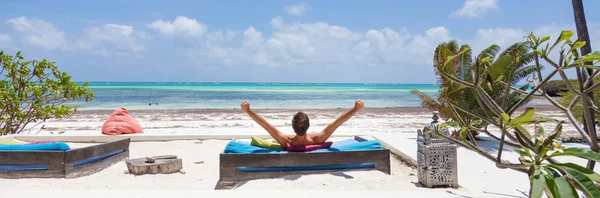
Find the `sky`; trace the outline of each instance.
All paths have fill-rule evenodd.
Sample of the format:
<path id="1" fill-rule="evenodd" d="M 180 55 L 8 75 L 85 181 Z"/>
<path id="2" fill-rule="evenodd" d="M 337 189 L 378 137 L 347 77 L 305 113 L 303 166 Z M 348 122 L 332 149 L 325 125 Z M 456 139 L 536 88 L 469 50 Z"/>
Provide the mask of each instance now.
<path id="1" fill-rule="evenodd" d="M 387 0 L 368 1 L 352 0 L 321 0 L 317 1 L 295 0 L 197 0 L 184 1 L 122 0 L 87 1 L 75 0 L 4 0 L 0 9 L 0 49 L 10 54 L 21 51 L 26 60 L 45 59 L 55 62 L 61 71 L 69 72 L 76 81 L 161 82 L 300 82 L 323 83 L 436 83 L 432 65 L 433 51 L 438 44 L 452 40 L 471 46 L 475 54 L 493 43 L 504 48 L 516 42 L 523 41 L 528 33 L 557 37 L 562 30 L 575 30 L 571 0 L 431 0 L 409 1 Z M 583 0 L 593 50 L 600 45 L 600 14 L 592 9 L 600 6 L 600 0 Z"/>

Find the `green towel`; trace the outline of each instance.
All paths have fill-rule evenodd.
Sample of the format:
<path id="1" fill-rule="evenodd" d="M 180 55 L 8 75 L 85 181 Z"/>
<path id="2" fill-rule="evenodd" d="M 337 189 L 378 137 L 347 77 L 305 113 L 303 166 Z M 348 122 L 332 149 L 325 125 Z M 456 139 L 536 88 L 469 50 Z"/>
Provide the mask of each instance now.
<path id="1" fill-rule="evenodd" d="M 285 148 L 278 143 L 272 142 L 259 138 L 255 137 L 251 137 L 252 141 L 251 140 L 251 145 L 256 146 L 263 148 L 276 149 L 282 150 Z"/>
<path id="2" fill-rule="evenodd" d="M 0 144 L 24 144 L 24 142 L 16 140 L 0 140 Z"/>

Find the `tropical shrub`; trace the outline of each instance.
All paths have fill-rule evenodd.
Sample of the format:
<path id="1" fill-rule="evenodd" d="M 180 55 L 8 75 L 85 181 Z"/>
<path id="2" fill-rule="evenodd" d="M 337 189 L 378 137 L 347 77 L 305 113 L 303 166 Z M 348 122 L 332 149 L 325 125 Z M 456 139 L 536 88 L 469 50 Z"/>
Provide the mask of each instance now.
<path id="1" fill-rule="evenodd" d="M 63 105 L 66 101 L 79 99 L 92 100 L 94 96 L 93 92 L 87 88 L 88 83 L 85 83 L 81 86 L 71 80 L 71 76 L 64 72 L 60 72 L 55 64 L 46 60 L 36 61 L 24 61 L 20 51 L 14 56 L 8 55 L 1 51 L 0 54 L 0 64 L 2 68 L 0 74 L 5 77 L 0 80 L 0 135 L 14 134 L 23 132 L 28 124 L 53 118 L 62 118 L 69 115 L 76 110 L 77 107 Z"/>
<path id="2" fill-rule="evenodd" d="M 541 197 L 544 193 L 550 197 L 578 197 L 578 191 L 589 197 L 600 197 L 600 189 L 597 184 L 600 180 L 600 175 L 593 171 L 595 162 L 600 162 L 600 149 L 595 132 L 587 134 L 573 114 L 573 109 L 577 101 L 581 98 L 583 110 L 589 108 L 597 112 L 600 111 L 588 93 L 600 86 L 600 83 L 590 83 L 588 82 L 600 76 L 600 50 L 580 57 L 577 50 L 586 44 L 582 41 L 572 42 L 573 32 L 563 31 L 557 40 L 550 44 L 550 36 L 539 38 L 532 34 L 528 36 L 528 41 L 518 44 L 527 47 L 534 52 L 531 56 L 535 72 L 531 72 L 527 82 L 533 89 L 524 89 L 514 86 L 510 77 L 500 73 L 493 66 L 493 55 L 479 60 L 480 64 L 474 64 L 468 73 L 474 78 L 465 80 L 442 68 L 448 65 L 440 65 L 439 74 L 453 82 L 461 85 L 462 89 L 470 89 L 476 93 L 479 106 L 475 108 L 464 108 L 449 101 L 450 108 L 456 109 L 452 116 L 456 117 L 459 122 L 448 122 L 441 124 L 440 128 L 449 126 L 458 127 L 461 135 L 457 137 L 446 136 L 438 130 L 428 131 L 440 137 L 474 151 L 491 161 L 501 168 L 509 168 L 529 175 L 531 187 L 529 193 L 530 197 Z M 565 148 L 557 138 L 561 135 L 563 121 L 537 116 L 533 108 L 529 107 L 519 116 L 513 115 L 521 105 L 526 103 L 533 97 L 544 97 L 565 114 L 581 136 L 588 144 L 590 148 Z M 500 137 L 488 132 L 487 134 L 499 143 L 496 157 L 477 146 L 477 142 L 466 139 L 467 129 L 480 130 L 460 122 L 464 114 L 476 117 L 486 123 L 500 131 Z M 559 75 L 570 91 L 576 94 L 567 106 L 563 106 L 543 91 L 546 83 L 556 75 Z M 501 158 L 504 146 L 512 146 L 516 153 L 520 154 L 519 163 L 514 163 Z M 563 163 L 556 159 L 557 156 L 570 156 L 583 158 L 588 160 L 588 164 L 584 167 L 573 163 Z M 564 70 L 576 70 L 579 84 L 582 89 L 577 89 L 570 83 Z M 539 122 L 558 122 L 556 129 L 547 137 Z M 449 64 L 469 49 L 463 49 L 455 55 L 448 56 L 444 64 Z M 542 73 L 542 60 L 552 67 L 551 72 L 543 77 Z M 593 129 L 589 111 L 582 111 L 586 119 L 584 124 Z M 548 56 L 555 48 L 559 48 L 559 58 L 557 62 Z M 515 58 L 511 64 L 513 69 L 520 64 L 520 58 Z M 589 76 L 585 76 L 583 69 L 591 69 L 596 70 Z M 532 124 L 535 130 L 531 133 L 524 127 Z M 504 92 L 501 100 L 493 94 L 497 92 Z M 514 101 L 509 101 L 512 94 L 520 96 Z M 487 113 L 479 114 L 482 109 Z M 505 104 L 513 104 L 510 108 Z"/>
<path id="3" fill-rule="evenodd" d="M 480 78 L 485 81 L 482 88 L 496 101 L 500 104 L 505 111 L 510 109 L 517 105 L 521 106 L 526 103 L 517 103 L 521 98 L 521 94 L 502 89 L 505 83 L 515 86 L 519 82 L 528 76 L 535 72 L 535 67 L 526 65 L 533 61 L 533 54 L 525 42 L 515 44 L 509 47 L 500 53 L 500 46 L 494 45 L 487 48 L 473 59 L 469 45 L 463 45 L 459 47 L 455 40 L 450 42 L 439 44 L 434 53 L 434 67 L 441 87 L 437 99 L 434 99 L 423 93 L 417 90 L 411 90 L 411 93 L 422 99 L 421 107 L 439 111 L 442 119 L 457 121 L 462 126 L 472 126 L 466 131 L 469 131 L 467 138 L 474 137 L 488 124 L 480 119 L 476 115 L 480 116 L 486 114 L 488 110 L 481 108 L 477 93 L 473 89 L 469 89 L 447 77 L 440 75 L 440 71 L 450 74 L 463 81 L 472 82 L 474 78 Z M 472 76 L 473 70 L 482 67 L 490 68 L 487 73 L 480 73 L 479 76 Z M 471 109 L 475 115 L 468 114 L 457 110 L 456 108 Z M 529 85 L 525 85 L 518 88 L 522 90 L 529 88 Z"/>

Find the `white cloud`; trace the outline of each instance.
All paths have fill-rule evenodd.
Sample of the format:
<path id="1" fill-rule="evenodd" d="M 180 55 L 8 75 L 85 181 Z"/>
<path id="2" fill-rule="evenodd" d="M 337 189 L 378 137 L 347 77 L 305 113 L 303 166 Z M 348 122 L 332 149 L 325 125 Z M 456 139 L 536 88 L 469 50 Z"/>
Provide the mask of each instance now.
<path id="1" fill-rule="evenodd" d="M 529 33 L 519 28 L 491 28 L 489 29 L 479 29 L 476 31 L 475 38 L 467 42 L 471 47 L 473 51 L 473 54 L 478 54 L 482 50 L 488 47 L 493 44 L 499 45 L 503 49 L 514 43 L 519 42 L 526 41 L 525 36 Z"/>
<path id="2" fill-rule="evenodd" d="M 471 18 L 483 15 L 484 14 L 491 10 L 493 10 L 498 8 L 497 0 L 465 0 L 464 5 L 462 8 L 456 11 L 451 14 L 452 16 L 461 17 L 471 17 Z"/>
<path id="3" fill-rule="evenodd" d="M 204 61 L 226 65 L 251 65 L 271 67 L 351 67 L 373 65 L 395 65 L 400 66 L 410 64 L 429 64 L 435 47 L 438 43 L 446 41 L 452 38 L 448 30 L 443 27 L 434 27 L 421 34 L 411 35 L 406 29 L 396 30 L 386 28 L 379 30 L 370 30 L 365 33 L 354 32 L 347 28 L 321 22 L 311 23 L 285 23 L 279 16 L 271 20 L 271 25 L 274 31 L 267 37 L 261 32 L 250 26 L 243 33 L 240 47 L 226 47 L 219 45 L 208 45 L 201 49 L 197 49 L 195 56 L 201 55 Z M 213 40 L 221 40 L 221 36 L 215 36 L 220 39 L 213 39 L 213 36 L 207 36 L 210 43 L 214 44 Z M 220 31 L 207 35 L 221 35 Z"/>
<path id="4" fill-rule="evenodd" d="M 198 22 L 194 19 L 191 19 L 184 16 L 177 16 L 175 20 L 171 21 L 167 21 L 159 20 L 153 22 L 147 25 L 148 28 L 154 29 L 165 35 L 175 36 L 176 35 L 192 36 L 199 37 L 203 36 L 206 33 L 207 29 L 206 25 Z"/>
<path id="5" fill-rule="evenodd" d="M 231 30 L 227 30 L 225 35 L 225 39 L 229 41 L 234 39 L 237 33 Z"/>
<path id="6" fill-rule="evenodd" d="M 135 31 L 133 27 L 124 25 L 112 24 L 107 24 L 102 26 L 89 27 L 84 30 L 86 36 L 77 43 L 77 47 L 94 51 L 96 53 L 103 55 L 109 55 L 113 52 L 118 54 L 122 54 L 130 52 L 143 52 L 145 49 L 143 44 L 139 44 L 137 40 L 145 38 L 145 33 Z"/>
<path id="7" fill-rule="evenodd" d="M 212 36 L 207 36 L 207 42 L 212 44 L 191 49 L 195 58 L 199 58 L 211 65 L 240 65 L 274 67 L 299 67 L 316 69 L 326 67 L 336 68 L 347 67 L 375 66 L 380 67 L 411 67 L 417 65 L 431 65 L 434 49 L 440 43 L 455 39 L 461 44 L 469 44 L 473 49 L 473 53 L 477 54 L 484 48 L 492 44 L 498 44 L 502 50 L 516 42 L 525 41 L 528 33 L 533 32 L 537 35 L 551 35 L 554 40 L 562 30 L 567 29 L 573 30 L 572 25 L 559 26 L 555 25 L 542 26 L 534 29 L 502 28 L 477 29 L 473 38 L 454 38 L 446 27 L 433 27 L 421 33 L 410 33 L 406 28 L 396 29 L 387 28 L 379 29 L 372 29 L 365 32 L 357 32 L 344 27 L 321 22 L 310 23 L 286 22 L 279 16 L 269 21 L 273 31 L 266 32 L 250 27 L 241 33 L 241 41 L 234 46 L 228 45 L 222 45 L 211 40 L 223 41 L 224 31 L 211 32 L 206 35 L 219 35 L 214 40 Z M 590 33 L 593 43 L 600 38 L 600 31 L 590 28 Z"/>
<path id="8" fill-rule="evenodd" d="M 236 34 L 235 32 L 231 30 L 228 30 L 224 31 L 220 30 L 215 32 L 210 32 L 206 34 L 206 41 L 212 44 L 223 44 L 224 42 L 228 42 L 233 40 L 235 38 Z"/>
<path id="9" fill-rule="evenodd" d="M 285 11 L 290 15 L 299 16 L 303 15 L 307 9 L 307 3 L 301 3 L 303 4 L 292 5 L 285 7 Z"/>
<path id="10" fill-rule="evenodd" d="M 47 49 L 67 49 L 67 41 L 65 37 L 64 32 L 59 30 L 55 28 L 53 24 L 40 20 L 36 19 L 29 19 L 25 17 L 19 17 L 17 18 L 8 19 L 7 22 L 12 28 L 20 34 L 25 42 L 29 44 L 34 45 L 40 46 Z"/>
<path id="11" fill-rule="evenodd" d="M 520 28 L 500 28 L 478 29 L 473 39 L 468 41 L 467 43 L 470 44 L 474 52 L 478 53 L 485 48 L 493 44 L 499 45 L 503 49 L 517 42 L 521 42 L 526 41 L 529 33 L 532 33 L 538 37 L 551 36 L 551 40 L 548 42 L 553 42 L 560 34 L 562 30 L 568 30 L 575 31 L 573 23 L 570 25 L 565 25 L 561 26 L 553 25 L 547 25 L 543 26 L 533 29 L 528 30 L 524 30 Z M 572 36 L 572 40 L 576 40 L 576 35 Z M 592 33 L 593 29 L 590 29 L 590 36 Z M 593 37 L 592 42 L 593 44 Z"/>
<path id="12" fill-rule="evenodd" d="M 472 48 L 474 57 L 485 48 L 493 44 L 496 44 L 500 46 L 502 50 L 517 42 L 525 41 L 529 33 L 532 33 L 539 38 L 546 36 L 550 36 L 550 40 L 547 43 L 553 44 L 563 30 L 568 30 L 576 32 L 574 23 L 567 25 L 547 25 L 536 28 L 535 29 L 525 30 L 518 28 L 504 28 L 482 29 L 478 29 L 474 38 L 464 43 L 465 44 L 469 44 Z M 596 26 L 588 26 L 588 29 L 593 51 L 599 47 L 594 48 L 595 44 L 600 44 L 600 29 Z M 559 49 L 555 48 L 550 54 L 550 59 L 557 61 L 559 58 Z M 545 76 L 552 68 L 542 61 L 542 64 L 546 65 L 546 71 L 542 73 Z M 575 74 L 573 69 L 566 70 L 568 76 L 573 77 Z M 576 33 L 571 39 L 574 42 L 577 38 Z M 559 79 L 559 76 L 556 76 L 552 79 Z M 525 81 L 521 82 L 525 84 Z"/>

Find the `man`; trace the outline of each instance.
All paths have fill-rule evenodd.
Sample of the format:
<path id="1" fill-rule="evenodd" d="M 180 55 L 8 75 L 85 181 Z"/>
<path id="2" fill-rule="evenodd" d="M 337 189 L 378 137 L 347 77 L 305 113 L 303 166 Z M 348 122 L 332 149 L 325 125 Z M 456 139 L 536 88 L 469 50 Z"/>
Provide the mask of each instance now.
<path id="1" fill-rule="evenodd" d="M 241 106 L 242 110 L 247 114 L 270 134 L 280 145 L 284 146 L 289 143 L 292 146 L 300 146 L 324 143 L 338 127 L 348 120 L 359 111 L 364 108 L 364 104 L 362 100 L 356 100 L 353 108 L 342 115 L 333 122 L 328 125 L 319 133 L 306 134 L 310 124 L 308 116 L 304 112 L 299 112 L 295 114 L 292 120 L 292 127 L 297 135 L 286 135 L 282 133 L 276 128 L 252 110 L 248 101 L 242 101 Z"/>

